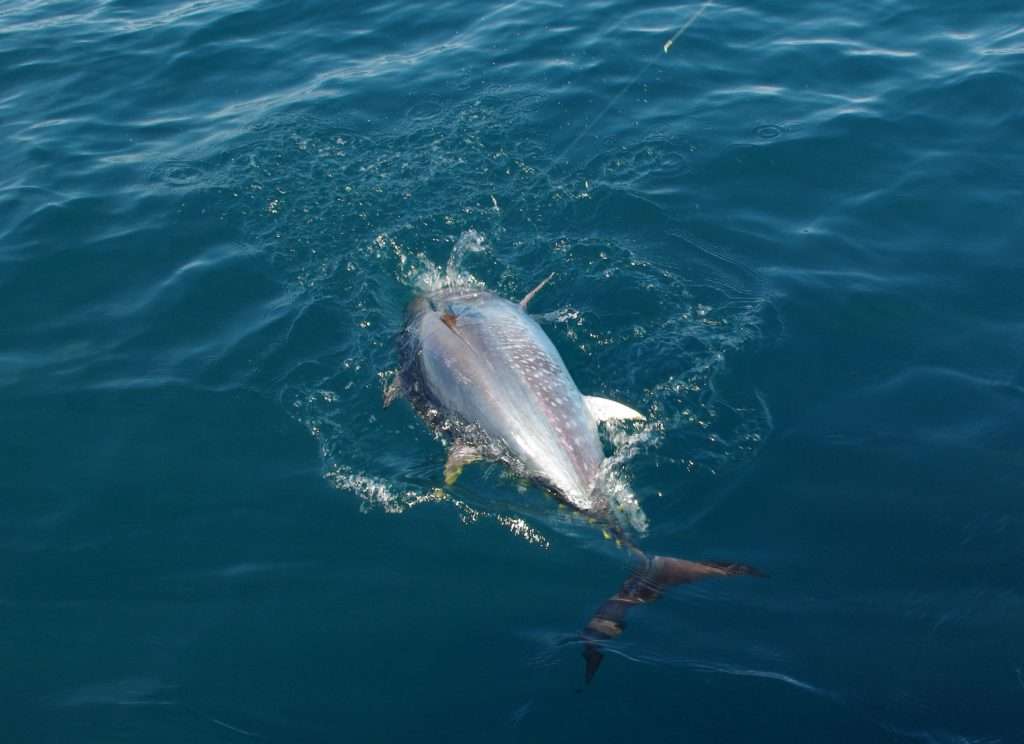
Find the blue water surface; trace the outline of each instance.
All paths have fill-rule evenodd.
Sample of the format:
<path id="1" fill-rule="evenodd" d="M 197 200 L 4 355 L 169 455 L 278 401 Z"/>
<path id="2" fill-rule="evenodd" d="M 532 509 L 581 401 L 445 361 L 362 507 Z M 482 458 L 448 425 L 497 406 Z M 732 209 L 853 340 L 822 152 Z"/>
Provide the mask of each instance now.
<path id="1" fill-rule="evenodd" d="M 0 729 L 3 742 L 567 742 L 1024 742 L 1024 16 L 1019 2 L 624 2 L 337 3 L 258 0 L 0 0 Z M 650 527 L 634 539 L 649 553 L 750 563 L 770 575 L 680 586 L 634 613 L 589 687 L 574 634 L 629 573 L 629 558 L 594 528 L 486 465 L 469 466 L 455 487 L 443 489 L 444 450 L 404 402 L 381 408 L 405 304 L 438 277 L 457 242 L 467 250 L 460 270 L 515 299 L 552 271 L 556 278 L 531 304 L 584 392 L 621 400 L 649 415 L 646 428 L 606 433 Z"/>

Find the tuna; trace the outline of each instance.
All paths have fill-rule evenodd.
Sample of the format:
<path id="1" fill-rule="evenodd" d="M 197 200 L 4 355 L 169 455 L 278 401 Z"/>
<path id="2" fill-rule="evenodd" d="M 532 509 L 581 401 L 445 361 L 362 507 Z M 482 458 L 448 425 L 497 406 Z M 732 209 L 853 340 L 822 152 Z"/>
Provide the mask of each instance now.
<path id="1" fill-rule="evenodd" d="M 399 341 L 400 368 L 385 394 L 385 405 L 404 396 L 428 426 L 450 443 L 444 471 L 445 483 L 452 485 L 465 465 L 478 460 L 497 461 L 602 527 L 632 554 L 636 569 L 618 592 L 604 603 L 582 631 L 587 683 L 592 679 L 603 657 L 599 647 L 622 633 L 627 608 L 655 600 L 667 586 L 691 582 L 708 576 L 761 575 L 755 569 L 741 564 L 698 562 L 644 554 L 616 521 L 600 476 L 605 457 L 598 429 L 599 422 L 626 419 L 644 420 L 644 416 L 626 405 L 598 397 L 581 394 L 553 343 L 526 310 L 528 303 L 553 277 L 549 276 L 518 303 L 512 302 L 480 288 L 453 285 L 415 299 L 409 306 Z"/>

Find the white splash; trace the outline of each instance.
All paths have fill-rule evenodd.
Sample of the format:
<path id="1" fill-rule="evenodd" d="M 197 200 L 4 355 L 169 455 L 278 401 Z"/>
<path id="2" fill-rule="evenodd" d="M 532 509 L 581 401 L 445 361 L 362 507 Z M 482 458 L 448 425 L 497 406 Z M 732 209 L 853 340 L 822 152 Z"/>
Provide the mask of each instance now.
<path id="1" fill-rule="evenodd" d="M 469 229 L 462 234 L 452 250 L 447 265 L 446 274 L 447 286 L 458 286 L 464 283 L 468 276 L 462 272 L 461 264 L 467 253 L 478 253 L 485 252 L 488 248 L 485 238 L 474 229 Z"/>
<path id="2" fill-rule="evenodd" d="M 646 534 L 649 523 L 636 495 L 622 471 L 625 464 L 638 454 L 639 450 L 656 442 L 658 427 L 653 425 L 611 421 L 603 424 L 605 434 L 614 448 L 613 454 L 605 459 L 598 473 L 595 488 L 606 496 L 611 513 L 619 523 L 630 528 L 640 535 Z"/>
<path id="3" fill-rule="evenodd" d="M 492 519 L 515 536 L 544 549 L 550 548 L 550 543 L 546 537 L 521 518 L 489 513 L 473 507 L 439 488 L 435 488 L 422 492 L 412 489 L 401 490 L 393 488 L 388 482 L 382 479 L 354 472 L 338 465 L 324 475 L 337 489 L 354 493 L 361 501 L 360 509 L 365 513 L 377 507 L 390 514 L 401 514 L 414 507 L 424 504 L 446 502 L 454 506 L 462 524 L 472 524 L 482 519 Z"/>

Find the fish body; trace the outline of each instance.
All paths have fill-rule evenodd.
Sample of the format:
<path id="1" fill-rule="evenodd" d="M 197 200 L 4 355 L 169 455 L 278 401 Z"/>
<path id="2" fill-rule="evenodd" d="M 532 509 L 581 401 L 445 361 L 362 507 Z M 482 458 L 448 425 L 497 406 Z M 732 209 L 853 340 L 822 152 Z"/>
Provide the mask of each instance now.
<path id="1" fill-rule="evenodd" d="M 425 420 L 453 440 L 453 453 L 464 460 L 489 459 L 502 461 L 517 473 L 538 483 L 560 500 L 584 513 L 604 514 L 608 504 L 595 486 L 605 457 L 595 418 L 552 342 L 522 305 L 480 289 L 448 289 L 416 299 L 409 307 L 400 345 L 402 390 Z"/>

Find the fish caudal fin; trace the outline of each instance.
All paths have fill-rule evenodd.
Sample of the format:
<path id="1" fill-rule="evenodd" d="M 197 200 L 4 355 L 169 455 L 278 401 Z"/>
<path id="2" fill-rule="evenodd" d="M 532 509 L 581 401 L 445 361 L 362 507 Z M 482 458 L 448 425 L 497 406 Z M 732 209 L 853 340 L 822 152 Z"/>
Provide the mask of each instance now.
<path id="1" fill-rule="evenodd" d="M 721 562 L 698 562 L 662 556 L 649 557 L 637 552 L 638 564 L 617 593 L 604 602 L 590 619 L 581 634 L 584 645 L 583 655 L 585 660 L 585 681 L 589 685 L 604 658 L 599 646 L 618 637 L 625 627 L 625 617 L 631 607 L 650 603 L 658 599 L 666 588 L 714 577 L 737 576 L 766 577 L 757 569 L 746 564 Z"/>

